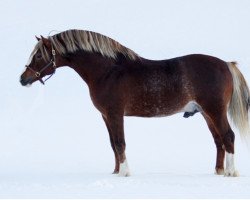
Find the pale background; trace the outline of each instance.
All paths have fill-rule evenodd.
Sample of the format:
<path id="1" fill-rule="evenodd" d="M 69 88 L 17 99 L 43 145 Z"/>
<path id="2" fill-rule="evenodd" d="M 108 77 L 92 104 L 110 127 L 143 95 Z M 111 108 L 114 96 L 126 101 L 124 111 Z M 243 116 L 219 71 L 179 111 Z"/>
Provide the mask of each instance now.
<path id="1" fill-rule="evenodd" d="M 215 155 L 215 145 L 203 118 L 198 114 L 191 118 L 185 119 L 179 114 L 166 118 L 145 119 L 141 118 L 125 118 L 125 126 L 128 161 L 133 175 L 128 178 L 121 178 L 111 174 L 114 167 L 114 160 L 106 128 L 100 114 L 94 107 L 90 99 L 87 86 L 71 68 L 61 68 L 43 87 L 38 81 L 30 88 L 21 87 L 19 77 L 36 42 L 34 35 L 47 36 L 52 30 L 61 31 L 77 28 L 99 32 L 116 40 L 146 58 L 153 59 L 165 59 L 193 53 L 201 53 L 216 56 L 226 61 L 238 61 L 240 69 L 249 83 L 250 81 L 250 0 L 187 0 L 163 0 L 141 1 L 129 0 L 124 1 L 110 0 L 89 0 L 53 1 L 49 0 L 37 1 L 0 0 L 0 56 L 1 60 L 0 73 L 1 108 L 0 117 L 1 124 L 0 133 L 0 197 L 11 198 L 29 197 L 38 198 L 54 197 L 89 198 L 140 198 L 177 198 L 250 198 L 250 155 L 236 131 L 236 166 L 242 176 L 238 178 L 226 178 L 214 175 Z"/>

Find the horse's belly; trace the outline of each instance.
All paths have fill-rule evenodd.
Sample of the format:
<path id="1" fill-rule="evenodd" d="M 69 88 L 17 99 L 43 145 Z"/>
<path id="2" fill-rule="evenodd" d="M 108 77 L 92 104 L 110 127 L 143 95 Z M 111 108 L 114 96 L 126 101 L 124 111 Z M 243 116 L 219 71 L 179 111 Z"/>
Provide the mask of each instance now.
<path id="1" fill-rule="evenodd" d="M 142 103 L 138 105 L 135 104 L 126 106 L 124 113 L 125 116 L 130 116 L 149 117 L 163 117 L 172 115 L 181 111 L 185 104 L 179 103 L 175 103 L 167 104 L 169 103 L 161 104 L 157 104 L 155 103 L 153 104 Z"/>
<path id="2" fill-rule="evenodd" d="M 176 73 L 170 76 L 167 72 L 160 70 L 151 71 L 146 78 L 138 81 L 138 82 L 135 86 L 131 86 L 127 93 L 125 97 L 125 106 L 124 115 L 129 116 L 154 117 L 159 117 L 168 116 L 176 113 L 180 111 L 184 107 L 187 102 L 189 97 L 187 92 L 183 86 L 182 77 Z"/>

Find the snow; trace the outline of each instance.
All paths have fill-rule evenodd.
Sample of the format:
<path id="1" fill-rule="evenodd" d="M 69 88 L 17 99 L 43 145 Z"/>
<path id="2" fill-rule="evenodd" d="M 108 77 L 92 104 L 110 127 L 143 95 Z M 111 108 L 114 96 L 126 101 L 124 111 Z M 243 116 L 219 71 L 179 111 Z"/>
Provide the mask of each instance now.
<path id="1" fill-rule="evenodd" d="M 10 197 L 15 198 L 37 198 L 38 196 L 41 198 L 94 198 L 160 198 L 164 197 L 173 198 L 223 198 L 227 197 L 234 198 L 239 198 L 239 193 L 241 198 L 249 198 L 249 179 L 245 177 L 238 179 L 217 177 L 211 174 L 187 173 L 140 173 L 129 178 L 116 177 L 102 173 L 92 173 L 87 174 L 57 174 L 42 176 L 41 175 L 24 177 L 7 177 L 4 181 L 0 181 L 1 185 L 1 190 L 5 191 L 1 197 L 6 198 Z M 216 182 L 217 187 L 213 186 Z"/>
<path id="2" fill-rule="evenodd" d="M 200 114 L 184 120 L 181 113 L 170 117 L 147 119 L 131 117 L 125 119 L 125 132 L 127 147 L 126 154 L 131 172 L 131 177 L 121 177 L 111 174 L 114 168 L 114 157 L 109 142 L 108 134 L 100 113 L 94 107 L 90 99 L 87 86 L 74 71 L 68 68 L 62 68 L 43 86 L 38 82 L 29 88 L 21 87 L 19 77 L 36 42 L 35 35 L 46 36 L 53 30 L 52 34 L 72 28 L 84 29 L 99 32 L 118 41 L 144 57 L 152 59 L 164 59 L 194 53 L 201 53 L 216 56 L 227 61 L 238 61 L 240 69 L 249 83 L 250 81 L 250 47 L 249 43 L 250 27 L 250 2 L 246 0 L 237 1 L 225 0 L 194 0 L 184 1 L 178 0 L 136 1 L 94 0 L 48 1 L 14 1 L 0 0 L 0 45 L 1 66 L 0 71 L 1 110 L 0 119 L 1 123 L 0 134 L 0 198 L 193 198 L 250 198 L 250 156 L 245 144 L 241 140 L 236 129 L 236 141 L 235 166 L 241 176 L 232 178 L 214 175 L 215 155 L 215 144 L 204 120 Z"/>

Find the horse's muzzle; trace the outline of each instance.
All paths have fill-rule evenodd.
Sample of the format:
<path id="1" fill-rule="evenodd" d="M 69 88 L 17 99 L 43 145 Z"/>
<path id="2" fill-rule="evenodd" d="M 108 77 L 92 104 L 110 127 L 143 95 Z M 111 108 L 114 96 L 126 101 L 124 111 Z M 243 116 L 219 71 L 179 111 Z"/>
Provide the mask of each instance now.
<path id="1" fill-rule="evenodd" d="M 20 82 L 22 86 L 27 86 L 27 85 L 32 83 L 32 78 L 23 78 L 21 75 Z"/>

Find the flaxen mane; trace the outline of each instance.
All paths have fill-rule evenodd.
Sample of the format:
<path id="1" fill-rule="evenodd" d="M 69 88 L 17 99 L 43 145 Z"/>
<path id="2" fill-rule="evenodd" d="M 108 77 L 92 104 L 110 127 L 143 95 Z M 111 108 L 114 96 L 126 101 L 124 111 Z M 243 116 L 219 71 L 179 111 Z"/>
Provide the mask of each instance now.
<path id="1" fill-rule="evenodd" d="M 80 30 L 67 30 L 67 31 L 48 37 L 52 44 L 58 54 L 62 55 L 66 55 L 67 53 L 71 53 L 75 52 L 79 50 L 83 50 L 89 52 L 96 52 L 101 54 L 106 57 L 113 58 L 111 59 L 116 59 L 118 54 L 121 54 L 130 59 L 134 60 L 139 56 L 135 52 L 125 47 L 116 41 L 108 37 L 95 32 Z M 33 49 L 34 55 L 38 48 L 40 49 L 43 57 L 48 62 L 49 57 L 45 47 L 43 46 L 42 41 L 39 41 L 34 50 Z"/>

